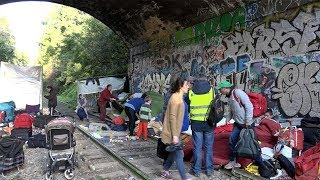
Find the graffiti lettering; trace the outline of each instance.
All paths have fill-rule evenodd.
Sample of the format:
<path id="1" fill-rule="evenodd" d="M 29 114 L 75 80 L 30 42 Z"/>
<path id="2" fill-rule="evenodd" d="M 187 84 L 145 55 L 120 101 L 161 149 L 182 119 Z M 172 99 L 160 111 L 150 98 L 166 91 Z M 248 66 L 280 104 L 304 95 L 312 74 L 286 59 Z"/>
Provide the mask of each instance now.
<path id="1" fill-rule="evenodd" d="M 279 100 L 282 109 L 287 116 L 303 115 L 310 114 L 311 116 L 315 116 L 320 117 L 320 105 L 319 96 L 320 86 L 320 82 L 316 81 L 315 75 L 316 76 L 320 69 L 320 62 L 312 62 L 306 65 L 306 63 L 302 63 L 298 65 L 292 64 L 288 64 L 283 67 L 280 71 L 276 82 L 276 86 L 272 89 L 274 93 L 272 98 Z"/>
<path id="2" fill-rule="evenodd" d="M 145 76 L 139 85 L 139 87 L 143 92 L 152 91 L 158 92 L 161 94 L 165 94 L 170 85 L 170 81 L 171 75 L 169 74 L 166 78 L 164 74 L 159 74 L 153 73 L 155 74 L 149 74 Z"/>

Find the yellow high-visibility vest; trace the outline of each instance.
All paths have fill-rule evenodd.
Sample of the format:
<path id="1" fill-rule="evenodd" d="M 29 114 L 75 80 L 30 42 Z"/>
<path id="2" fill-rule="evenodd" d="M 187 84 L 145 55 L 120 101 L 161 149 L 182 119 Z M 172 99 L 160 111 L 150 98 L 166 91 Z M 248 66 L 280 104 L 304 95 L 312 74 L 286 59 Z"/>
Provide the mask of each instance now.
<path id="1" fill-rule="evenodd" d="M 191 89 L 189 93 L 190 107 L 190 118 L 191 120 L 200 121 L 205 121 L 205 117 L 210 104 L 213 99 L 214 99 L 213 88 L 210 88 L 210 90 L 208 93 L 204 94 L 195 94 Z"/>

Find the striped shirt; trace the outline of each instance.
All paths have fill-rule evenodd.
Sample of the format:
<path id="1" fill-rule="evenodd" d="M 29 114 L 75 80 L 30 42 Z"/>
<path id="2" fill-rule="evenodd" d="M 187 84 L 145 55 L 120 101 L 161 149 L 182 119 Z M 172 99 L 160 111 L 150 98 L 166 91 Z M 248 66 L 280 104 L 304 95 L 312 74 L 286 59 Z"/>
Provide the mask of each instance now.
<path id="1" fill-rule="evenodd" d="M 140 109 L 140 114 L 139 112 L 140 116 L 140 121 L 148 122 L 151 121 L 151 105 L 147 103 L 146 103 L 142 105 Z"/>

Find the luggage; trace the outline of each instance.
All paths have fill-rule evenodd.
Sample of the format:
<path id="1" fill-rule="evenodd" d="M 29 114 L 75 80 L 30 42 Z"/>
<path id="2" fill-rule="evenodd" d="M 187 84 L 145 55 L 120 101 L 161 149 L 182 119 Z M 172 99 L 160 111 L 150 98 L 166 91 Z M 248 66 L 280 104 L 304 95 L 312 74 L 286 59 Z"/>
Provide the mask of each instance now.
<path id="1" fill-rule="evenodd" d="M 31 136 L 28 141 L 27 143 L 29 148 L 45 148 L 46 146 L 46 139 L 45 135 L 40 134 L 36 134 L 38 135 Z"/>
<path id="2" fill-rule="evenodd" d="M 302 150 L 303 148 L 304 137 L 303 132 L 301 128 L 291 127 L 287 128 L 284 128 L 280 130 L 278 138 L 278 141 L 282 141 L 281 140 L 285 142 L 287 146 L 292 147 L 297 150 Z"/>
<path id="3" fill-rule="evenodd" d="M 267 101 L 265 97 L 261 94 L 257 93 L 247 93 L 248 96 L 252 104 L 254 109 L 253 110 L 253 117 L 259 117 L 263 115 L 267 112 Z M 239 103 L 240 107 L 244 106 L 242 104 L 242 103 L 239 98 L 235 95 L 235 91 L 232 92 L 232 93 L 235 100 Z"/>
<path id="4" fill-rule="evenodd" d="M 15 119 L 14 122 L 14 128 L 32 128 L 33 117 L 30 115 L 26 113 L 21 113 L 23 114 L 18 114 Z"/>
<path id="5" fill-rule="evenodd" d="M 80 107 L 79 109 L 78 107 L 77 114 L 80 120 L 82 120 L 88 117 L 87 116 L 87 115 L 84 109 L 85 108 Z"/>
<path id="6" fill-rule="evenodd" d="M 24 164 L 24 155 L 23 148 L 24 142 L 14 138 L 8 137 L 4 137 L 0 139 L 0 173 L 2 173 L 7 170 L 9 170 Z"/>
<path id="7" fill-rule="evenodd" d="M 161 140 L 161 138 L 158 138 L 157 147 L 157 156 L 162 159 L 167 159 L 167 158 L 169 154 L 168 150 L 167 152 L 166 149 L 167 145 L 164 144 Z"/>
<path id="8" fill-rule="evenodd" d="M 44 129 L 45 127 L 45 125 L 49 124 L 47 123 L 54 119 L 57 117 L 53 117 L 49 115 L 42 115 L 40 116 L 36 116 L 33 121 L 33 126 L 36 127 Z"/>
<path id="9" fill-rule="evenodd" d="M 221 95 L 217 95 L 211 102 L 207 111 L 206 116 L 206 120 L 209 126 L 216 126 L 217 123 L 223 119 L 224 115 L 224 103 L 221 101 L 220 96 Z"/>
<path id="10" fill-rule="evenodd" d="M 296 157 L 294 163 L 295 161 L 295 179 L 298 180 L 317 180 L 320 166 L 320 144 L 317 144 L 317 145 L 302 153 L 301 156 Z"/>
<path id="11" fill-rule="evenodd" d="M 270 159 L 266 161 L 263 161 L 261 165 L 259 166 L 258 170 L 261 177 L 266 178 L 270 178 L 276 176 L 277 172 L 277 171 L 273 162 Z"/>
<path id="12" fill-rule="evenodd" d="M 11 132 L 11 137 L 19 139 L 23 141 L 28 141 L 30 136 L 32 135 L 32 129 L 30 128 L 14 128 Z"/>
<path id="13" fill-rule="evenodd" d="M 255 159 L 261 155 L 261 149 L 258 143 L 257 138 L 255 134 L 253 129 L 249 128 L 243 128 L 240 133 L 239 137 L 239 141 L 237 143 L 235 147 L 235 152 L 237 156 L 237 157 L 241 157 L 246 158 Z"/>

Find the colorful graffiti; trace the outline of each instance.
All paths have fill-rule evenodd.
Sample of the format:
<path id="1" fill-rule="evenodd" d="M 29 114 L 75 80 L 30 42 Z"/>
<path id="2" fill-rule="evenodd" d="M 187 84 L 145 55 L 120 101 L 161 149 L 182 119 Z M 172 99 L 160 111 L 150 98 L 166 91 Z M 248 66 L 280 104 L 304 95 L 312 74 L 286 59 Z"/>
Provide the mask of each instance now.
<path id="1" fill-rule="evenodd" d="M 227 13 L 178 32 L 174 36 L 173 42 L 175 46 L 168 52 L 157 57 L 149 56 L 145 57 L 140 54 L 132 58 L 131 65 L 132 73 L 131 77 L 134 91 L 142 91 L 153 90 L 161 93 L 165 93 L 171 78 L 182 77 L 206 77 L 213 86 L 226 79 L 237 87 L 249 92 L 256 92 L 261 93 L 267 98 L 268 106 L 273 112 L 277 119 L 307 115 L 320 117 L 320 75 L 319 71 L 320 65 L 320 3 L 316 2 L 289 11 L 283 14 L 279 14 L 275 17 L 260 17 L 258 3 L 253 3 L 239 8 L 233 12 Z"/>
<path id="2" fill-rule="evenodd" d="M 140 83 L 138 87 L 144 92 L 150 91 L 152 90 L 160 93 L 161 94 L 165 94 L 169 88 L 170 86 L 170 80 L 171 76 L 170 74 L 166 77 L 165 75 L 161 73 L 162 74 L 153 73 L 155 74 L 147 74 Z"/>

